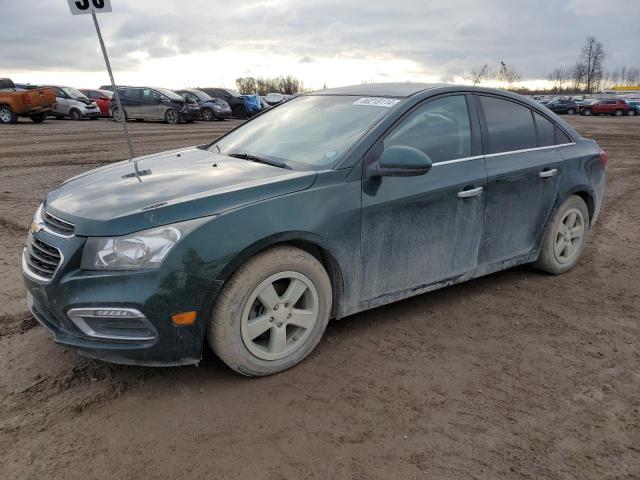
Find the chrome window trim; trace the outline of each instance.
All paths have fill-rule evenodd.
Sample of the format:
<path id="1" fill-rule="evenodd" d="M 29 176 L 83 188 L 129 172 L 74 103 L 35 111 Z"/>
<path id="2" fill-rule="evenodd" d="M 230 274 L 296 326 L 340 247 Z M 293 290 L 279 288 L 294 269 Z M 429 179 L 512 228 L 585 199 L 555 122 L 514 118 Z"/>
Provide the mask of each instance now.
<path id="1" fill-rule="evenodd" d="M 538 147 L 533 148 L 502 152 L 491 154 L 481 155 L 450 160 L 434 163 L 433 166 L 434 167 L 452 164 L 469 161 L 480 159 L 491 158 L 500 156 L 507 155 L 530 152 L 534 151 L 551 149 L 554 148 L 576 145 L 575 141 L 570 143 L 560 144 L 548 146 Z"/>
<path id="2" fill-rule="evenodd" d="M 22 263 L 22 271 L 24 275 L 38 283 L 43 284 L 49 284 L 55 277 L 62 265 L 64 261 L 64 256 L 60 250 L 56 247 L 47 243 L 50 246 L 54 248 L 59 252 L 60 256 L 60 261 L 58 265 L 52 274 L 51 278 L 46 278 L 41 276 L 34 272 L 30 269 L 26 260 L 26 255 L 28 255 L 27 247 L 23 248 Z"/>

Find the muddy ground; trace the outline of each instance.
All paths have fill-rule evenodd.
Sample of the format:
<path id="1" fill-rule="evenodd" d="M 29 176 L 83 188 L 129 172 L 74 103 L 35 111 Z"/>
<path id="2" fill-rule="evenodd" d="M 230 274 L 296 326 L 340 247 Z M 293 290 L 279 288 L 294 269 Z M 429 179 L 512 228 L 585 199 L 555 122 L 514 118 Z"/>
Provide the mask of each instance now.
<path id="1" fill-rule="evenodd" d="M 640 479 L 640 118 L 569 118 L 584 136 L 595 138 L 608 151 L 611 158 L 605 206 L 579 266 L 569 273 L 555 278 L 522 267 L 366 312 L 331 324 L 317 350 L 300 366 L 276 376 L 252 380 L 235 375 L 208 351 L 200 366 L 162 369 L 117 366 L 90 360 L 58 345 L 27 315 L 19 266 L 20 253 L 31 216 L 47 190 L 74 174 L 125 157 L 127 148 L 111 121 L 49 121 L 40 126 L 25 122 L 0 129 L 0 479 L 184 479 L 300 479 L 305 478 L 402 479 L 424 478 L 443 479 Z M 174 126 L 131 122 L 137 154 L 206 142 L 234 125 L 233 121 Z"/>

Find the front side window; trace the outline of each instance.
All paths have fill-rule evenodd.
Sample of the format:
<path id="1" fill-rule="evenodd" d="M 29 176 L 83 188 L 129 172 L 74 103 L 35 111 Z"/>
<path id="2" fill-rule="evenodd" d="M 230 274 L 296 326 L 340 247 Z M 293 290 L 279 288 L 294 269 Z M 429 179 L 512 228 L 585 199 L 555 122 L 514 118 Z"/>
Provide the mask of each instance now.
<path id="1" fill-rule="evenodd" d="M 467 157 L 471 157 L 471 130 L 467 103 L 464 95 L 454 95 L 430 101 L 409 114 L 384 141 L 384 148 L 394 145 L 410 146 L 420 150 L 429 156 L 434 163 Z"/>
<path id="2" fill-rule="evenodd" d="M 534 148 L 537 146 L 537 139 L 531 110 L 526 106 L 504 99 L 493 97 L 479 96 L 488 130 L 488 144 L 486 150 L 490 154 Z"/>
<path id="3" fill-rule="evenodd" d="M 305 170 L 326 168 L 336 163 L 343 154 L 376 122 L 392 110 L 384 105 L 362 102 L 359 96 L 310 95 L 299 97 L 261 115 L 228 134 L 213 145 L 212 149 L 226 155 L 241 154 L 256 156 L 283 163 L 290 168 Z"/>
<path id="4" fill-rule="evenodd" d="M 159 93 L 153 90 L 149 89 L 144 89 L 143 92 L 142 96 L 142 100 L 145 102 L 149 102 L 154 103 L 160 100 L 160 98 L 161 98 Z"/>

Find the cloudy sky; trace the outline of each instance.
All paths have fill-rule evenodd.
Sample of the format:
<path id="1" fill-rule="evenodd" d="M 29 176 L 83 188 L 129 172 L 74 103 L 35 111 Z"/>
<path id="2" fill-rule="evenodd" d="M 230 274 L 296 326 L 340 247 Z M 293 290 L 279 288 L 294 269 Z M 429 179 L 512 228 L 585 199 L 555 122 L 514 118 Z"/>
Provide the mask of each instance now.
<path id="1" fill-rule="evenodd" d="M 237 77 L 291 74 L 303 80 L 306 87 L 317 88 L 375 81 L 462 81 L 466 73 L 484 64 L 502 61 L 515 67 L 530 86 L 539 85 L 554 67 L 573 64 L 586 36 L 594 35 L 605 44 L 606 68 L 640 66 L 640 0 L 333 0 L 111 0 L 113 11 L 99 17 L 118 83 L 163 85 L 172 88 L 191 86 L 234 86 Z M 0 77 L 8 76 L 19 82 L 67 84 L 78 87 L 94 87 L 109 82 L 90 16 L 71 16 L 66 0 L 0 0 Z"/>

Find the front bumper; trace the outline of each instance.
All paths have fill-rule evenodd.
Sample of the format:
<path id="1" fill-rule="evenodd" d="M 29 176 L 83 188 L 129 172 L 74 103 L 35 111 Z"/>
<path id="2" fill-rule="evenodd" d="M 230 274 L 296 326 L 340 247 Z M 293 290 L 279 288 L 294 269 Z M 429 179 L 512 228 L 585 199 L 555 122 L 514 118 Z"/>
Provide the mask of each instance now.
<path id="1" fill-rule="evenodd" d="M 200 109 L 185 109 L 180 111 L 180 116 L 183 121 L 192 121 L 200 119 Z"/>
<path id="2" fill-rule="evenodd" d="M 203 342 L 208 313 L 220 287 L 219 283 L 193 275 L 164 268 L 133 272 L 98 272 L 82 271 L 77 268 L 84 240 L 76 237 L 69 242 L 75 252 L 64 250 L 66 239 L 58 239 L 44 232 L 37 232 L 38 238 L 63 250 L 63 260 L 58 271 L 48 283 L 36 278 L 23 268 L 23 276 L 29 298 L 28 302 L 31 313 L 54 336 L 54 342 L 74 348 L 86 355 L 115 363 L 156 366 L 166 366 L 196 363 L 201 359 Z M 104 338 L 94 336 L 73 317 L 75 310 L 97 309 L 127 309 L 141 313 L 152 334 L 139 338 L 129 338 L 125 335 L 108 335 Z M 196 321 L 191 325 L 175 325 L 170 318 L 173 314 L 196 310 Z"/>

